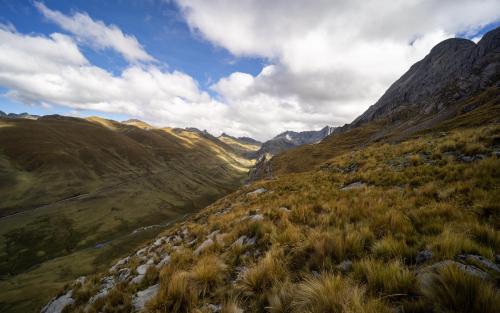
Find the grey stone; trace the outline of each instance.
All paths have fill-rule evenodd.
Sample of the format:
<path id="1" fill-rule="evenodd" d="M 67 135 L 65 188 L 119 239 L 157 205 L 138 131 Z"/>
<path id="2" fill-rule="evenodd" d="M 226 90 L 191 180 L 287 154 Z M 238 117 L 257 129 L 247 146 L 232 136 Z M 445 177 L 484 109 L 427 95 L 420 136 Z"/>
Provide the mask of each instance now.
<path id="1" fill-rule="evenodd" d="M 72 291 L 70 290 L 65 294 L 59 297 L 53 298 L 47 305 L 42 308 L 41 313 L 61 313 L 64 309 L 65 307 L 74 303 L 74 299 L 72 299 Z"/>
<path id="2" fill-rule="evenodd" d="M 115 281 L 114 277 L 110 276 L 108 276 L 101 279 L 101 284 L 99 292 L 97 294 L 90 298 L 89 303 L 93 303 L 98 299 L 105 297 L 109 292 L 115 285 Z"/>
<path id="3" fill-rule="evenodd" d="M 118 268 L 119 267 L 125 264 L 130 260 L 130 256 L 126 257 L 120 260 L 111 267 L 110 271 L 112 272 L 117 270 Z"/>
<path id="4" fill-rule="evenodd" d="M 455 266 L 465 272 L 473 276 L 479 277 L 479 278 L 484 280 L 489 279 L 489 275 L 485 272 L 472 265 L 467 265 L 451 260 L 445 260 L 426 267 L 418 271 L 417 275 L 417 279 L 420 285 L 424 287 L 428 286 L 431 282 L 431 278 L 441 269 L 445 267 L 451 266 Z"/>
<path id="5" fill-rule="evenodd" d="M 144 275 L 138 274 L 140 275 L 135 276 L 130 282 L 130 283 L 135 284 L 140 284 L 144 278 Z"/>
<path id="6" fill-rule="evenodd" d="M 216 230 L 212 232 L 208 235 L 207 236 L 208 239 L 210 239 L 214 240 L 215 235 L 217 235 L 220 231 L 221 230 Z"/>
<path id="7" fill-rule="evenodd" d="M 365 183 L 358 181 L 347 185 L 341 188 L 341 190 L 345 191 L 349 190 L 365 188 L 367 185 Z"/>
<path id="8" fill-rule="evenodd" d="M 210 311 L 214 313 L 221 312 L 222 310 L 222 306 L 219 304 L 211 304 L 211 303 L 207 305 L 207 307 Z"/>
<path id="9" fill-rule="evenodd" d="M 117 278 L 119 282 L 123 282 L 127 280 L 129 277 L 131 273 L 131 270 L 128 268 L 124 268 L 119 271 L 118 272 L 118 276 Z"/>
<path id="10" fill-rule="evenodd" d="M 479 255 L 465 254 L 463 254 L 458 256 L 459 259 L 465 262 L 470 263 L 478 263 L 485 268 L 491 271 L 498 273 L 500 273 L 500 267 L 489 260 Z"/>
<path id="11" fill-rule="evenodd" d="M 195 255 L 199 255 L 200 254 L 206 250 L 214 245 L 214 241 L 212 239 L 208 239 L 201 243 L 198 247 L 194 252 Z"/>
<path id="12" fill-rule="evenodd" d="M 282 212 L 287 213 L 292 212 L 286 207 L 280 207 L 278 210 Z"/>
<path id="13" fill-rule="evenodd" d="M 341 270 L 343 272 L 349 272 L 352 267 L 352 261 L 348 260 L 343 260 L 338 266 L 337 264 L 337 269 Z"/>
<path id="14" fill-rule="evenodd" d="M 145 275 L 145 274 L 149 268 L 150 266 L 151 268 L 151 264 L 145 264 L 138 266 L 136 269 L 137 273 L 140 275 Z"/>
<path id="15" fill-rule="evenodd" d="M 251 216 L 250 215 L 250 220 L 253 221 L 262 221 L 264 218 L 262 214 L 256 214 Z"/>
<path id="16" fill-rule="evenodd" d="M 166 255 L 156 266 L 158 269 L 170 263 L 171 257 L 168 255 Z"/>
<path id="17" fill-rule="evenodd" d="M 136 311 L 140 311 L 145 308 L 146 303 L 156 295 L 159 289 L 159 284 L 158 284 L 151 286 L 144 290 L 137 292 L 134 296 L 132 300 L 132 303 Z"/>
<path id="18" fill-rule="evenodd" d="M 428 250 L 422 250 L 417 253 L 416 260 L 416 264 L 421 264 L 428 261 L 428 260 L 432 259 L 433 255 L 432 251 Z"/>
<path id="19" fill-rule="evenodd" d="M 247 195 L 251 196 L 255 196 L 263 193 L 267 191 L 268 190 L 264 188 L 260 188 L 258 189 L 257 189 L 251 192 L 247 193 Z"/>
<path id="20" fill-rule="evenodd" d="M 85 283 L 86 279 L 85 275 L 80 277 L 75 280 L 76 285 L 77 284 L 83 285 Z"/>

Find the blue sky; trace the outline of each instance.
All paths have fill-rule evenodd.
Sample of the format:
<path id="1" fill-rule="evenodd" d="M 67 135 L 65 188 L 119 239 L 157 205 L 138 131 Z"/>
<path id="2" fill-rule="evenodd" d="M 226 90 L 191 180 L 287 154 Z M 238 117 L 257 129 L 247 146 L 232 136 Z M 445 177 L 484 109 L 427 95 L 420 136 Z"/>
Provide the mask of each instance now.
<path id="1" fill-rule="evenodd" d="M 96 115 L 117 120 L 139 118 L 155 126 L 194 127 L 207 130 L 216 135 L 222 132 L 264 140 L 286 130 L 302 131 L 349 123 L 377 101 L 387 88 L 416 62 L 420 60 L 440 41 L 453 37 L 469 38 L 478 41 L 484 33 L 500 25 L 500 0 L 448 0 L 400 1 L 396 7 L 393 0 L 310 1 L 306 0 L 100 0 L 0 0 L 0 110 L 7 112 L 85 116 Z"/>
<path id="2" fill-rule="evenodd" d="M 237 71 L 248 73 L 255 75 L 259 73 L 265 63 L 265 59 L 257 57 L 235 57 L 224 48 L 218 47 L 190 31 L 177 6 L 173 1 L 153 0 L 132 0 L 128 1 L 120 0 L 83 0 L 61 1 L 48 0 L 43 2 L 49 8 L 69 15 L 77 11 L 86 12 L 94 19 L 103 21 L 107 24 L 117 25 L 125 33 L 135 36 L 148 52 L 164 66 L 170 70 L 179 70 L 188 74 L 197 80 L 203 90 L 212 93 L 209 86 L 223 77 Z M 66 33 L 61 28 L 49 21 L 36 9 L 31 0 L 0 0 L 0 23 L 13 25 L 20 33 L 39 33 L 47 35 L 56 32 Z M 127 62 L 117 53 L 111 50 L 97 51 L 87 47 L 82 47 L 84 54 L 93 64 L 106 69 L 116 74 L 120 72 L 127 66 Z M 67 114 L 73 110 L 56 105 L 49 109 L 38 106 L 31 106 L 0 96 L 0 110 L 14 113 L 29 112 L 33 114 Z M 94 110 L 80 110 L 82 115 L 97 115 L 119 120 L 123 120 L 131 117 L 125 114 L 108 113 Z M 4 93 L 7 89 L 0 86 L 0 93 Z"/>

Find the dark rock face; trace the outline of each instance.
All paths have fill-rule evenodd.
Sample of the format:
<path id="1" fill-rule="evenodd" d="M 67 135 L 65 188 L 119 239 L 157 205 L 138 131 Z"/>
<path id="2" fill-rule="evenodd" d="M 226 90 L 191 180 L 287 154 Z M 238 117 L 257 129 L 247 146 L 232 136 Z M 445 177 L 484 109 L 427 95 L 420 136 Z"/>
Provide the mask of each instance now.
<path id="1" fill-rule="evenodd" d="M 257 156 L 261 156 L 267 153 L 273 155 L 275 155 L 286 150 L 302 145 L 306 144 L 310 144 L 319 142 L 326 137 L 331 134 L 332 134 L 336 127 L 327 126 L 322 129 L 318 131 L 308 131 L 300 132 L 288 131 L 284 132 L 269 140 L 263 143 L 260 149 L 257 153 Z"/>
<path id="2" fill-rule="evenodd" d="M 391 86 L 379 100 L 353 122 L 351 126 L 357 126 L 381 117 L 388 117 L 406 109 L 413 109 L 416 114 L 427 114 L 440 112 L 456 101 L 472 95 L 490 86 L 499 85 L 500 71 L 500 27 L 484 35 L 478 44 L 466 39 L 455 38 L 446 40 L 435 46 L 425 58 L 415 64 L 399 79 Z"/>

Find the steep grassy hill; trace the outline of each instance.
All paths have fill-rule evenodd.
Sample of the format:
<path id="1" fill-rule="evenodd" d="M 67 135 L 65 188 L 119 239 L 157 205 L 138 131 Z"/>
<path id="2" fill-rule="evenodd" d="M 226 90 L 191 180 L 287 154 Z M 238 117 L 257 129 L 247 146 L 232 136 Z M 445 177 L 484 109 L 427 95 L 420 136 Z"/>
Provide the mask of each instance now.
<path id="1" fill-rule="evenodd" d="M 256 151 L 260 149 L 262 143 L 247 137 L 241 137 L 237 138 L 224 133 L 218 137 L 219 140 L 227 144 L 244 155 L 251 157 Z"/>
<path id="2" fill-rule="evenodd" d="M 37 120 L 17 119 L 0 119 L 0 224 L 0 311 L 26 312 L 46 301 L 51 293 L 68 281 L 103 268 L 115 257 L 121 255 L 156 234 L 169 223 L 201 208 L 240 186 L 245 178 L 252 161 L 244 158 L 239 152 L 212 136 L 180 129 L 155 129 L 135 120 L 131 125 L 98 118 L 83 119 L 57 116 L 45 116 Z"/>
<path id="3" fill-rule="evenodd" d="M 316 170 L 295 174 L 288 174 L 274 180 L 257 182 L 222 199 L 181 223 L 177 224 L 149 244 L 119 262 L 108 271 L 76 282 L 61 291 L 59 295 L 46 309 L 58 304 L 67 305 L 65 312 L 322 312 L 497 312 L 500 305 L 498 282 L 500 278 L 500 213 L 500 124 L 486 124 L 479 127 L 464 127 L 431 132 L 397 143 L 377 143 L 333 157 Z"/>
<path id="4" fill-rule="evenodd" d="M 423 115 L 416 118 L 412 109 L 400 112 L 397 117 L 393 116 L 379 119 L 354 127 L 348 125 L 341 131 L 335 133 L 314 146 L 302 146 L 284 152 L 273 157 L 268 163 L 261 165 L 262 167 L 271 168 L 274 176 L 308 171 L 318 167 L 330 158 L 350 151 L 359 149 L 376 142 L 397 142 L 429 132 L 433 132 L 443 129 L 450 129 L 456 127 L 471 126 L 469 127 L 479 126 L 485 123 L 500 123 L 500 88 L 494 86 L 476 95 L 453 104 L 447 114 L 437 117 L 432 114 Z M 266 178 L 262 174 L 260 178 Z M 268 172 L 260 171 L 265 174 Z"/>

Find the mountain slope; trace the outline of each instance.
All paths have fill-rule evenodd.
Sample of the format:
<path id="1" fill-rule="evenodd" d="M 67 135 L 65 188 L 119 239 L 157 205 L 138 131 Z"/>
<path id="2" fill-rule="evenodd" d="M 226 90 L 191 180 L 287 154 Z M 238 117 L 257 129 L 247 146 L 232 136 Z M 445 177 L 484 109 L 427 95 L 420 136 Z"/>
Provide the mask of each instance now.
<path id="1" fill-rule="evenodd" d="M 274 176 L 286 173 L 306 171 L 318 166 L 329 158 L 377 141 L 399 141 L 418 133 L 431 130 L 454 118 L 462 119 L 461 125 L 478 125 L 474 116 L 482 116 L 479 120 L 498 121 L 498 105 L 500 101 L 500 27 L 484 35 L 477 45 L 471 41 L 463 39 L 448 39 L 434 47 L 426 57 L 412 66 L 401 78 L 394 83 L 378 101 L 352 123 L 335 129 L 334 134 L 316 146 L 303 146 L 285 152 L 275 157 L 269 162 L 261 166 L 272 169 Z M 267 177 L 260 174 L 260 178 Z"/>
<path id="2" fill-rule="evenodd" d="M 282 133 L 263 143 L 261 147 L 256 154 L 258 156 L 266 155 L 267 154 L 272 155 L 276 155 L 291 148 L 307 144 L 318 143 L 333 132 L 335 128 L 329 126 L 325 126 L 324 128 L 318 131 L 305 131 L 301 132 L 287 131 Z"/>
<path id="3" fill-rule="evenodd" d="M 0 118 L 0 223 L 0 271 L 2 275 L 0 305 L 0 311 L 29 311 L 57 288 L 78 276 L 94 272 L 107 264 L 113 257 L 124 253 L 157 233 L 169 223 L 204 206 L 241 185 L 252 162 L 227 145 L 214 137 L 187 130 L 149 128 L 136 121 L 131 125 L 95 117 L 86 119 L 57 116 L 44 116 L 37 120 Z M 65 267 L 65 271 L 45 270 L 56 265 Z"/>
<path id="4" fill-rule="evenodd" d="M 500 303 L 500 293 L 495 283 L 500 276 L 500 265 L 493 260 L 500 250 L 500 233 L 497 228 L 500 178 L 500 126 L 494 125 L 450 131 L 444 136 L 440 131 L 396 144 L 375 143 L 365 148 L 330 159 L 322 169 L 298 174 L 285 175 L 274 180 L 254 183 L 220 200 L 183 222 L 177 224 L 154 240 L 99 275 L 80 280 L 63 290 L 45 308 L 47 312 L 60 303 L 69 312 L 246 312 L 374 312 L 478 312 L 495 313 Z"/>
<path id="5" fill-rule="evenodd" d="M 262 143 L 258 141 L 248 137 L 239 137 L 237 138 L 224 133 L 217 138 L 239 152 L 240 154 L 245 155 L 250 158 L 253 157 L 253 152 L 257 151 L 261 146 Z"/>

